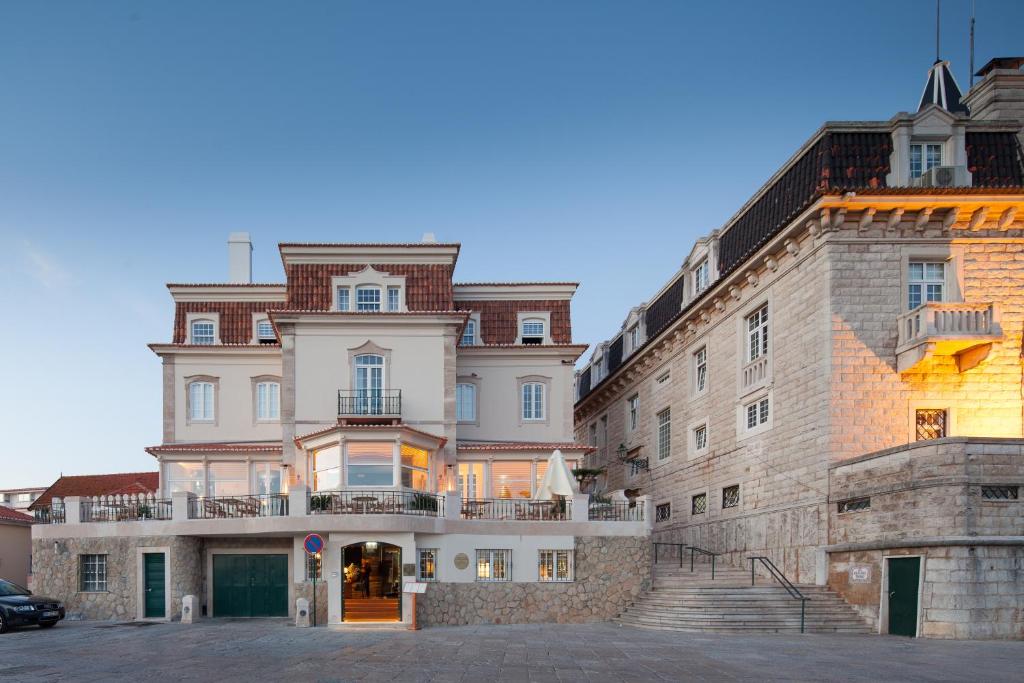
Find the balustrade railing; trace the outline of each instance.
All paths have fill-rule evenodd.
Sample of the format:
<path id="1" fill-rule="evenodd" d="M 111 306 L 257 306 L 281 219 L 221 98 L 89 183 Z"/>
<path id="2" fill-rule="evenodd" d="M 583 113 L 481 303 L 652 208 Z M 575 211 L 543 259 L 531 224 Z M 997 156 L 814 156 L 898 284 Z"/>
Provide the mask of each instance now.
<path id="1" fill-rule="evenodd" d="M 929 302 L 900 315 L 898 319 L 898 347 L 938 336 L 958 337 L 981 336 L 996 336 L 1000 334 L 998 306 L 993 303 L 963 303 Z"/>
<path id="2" fill-rule="evenodd" d="M 37 523 L 48 524 L 60 524 L 65 523 L 65 515 L 63 506 L 51 506 L 39 507 L 33 511 L 34 517 Z"/>
<path id="3" fill-rule="evenodd" d="M 401 390 L 390 390 L 374 392 L 369 392 L 357 390 L 338 390 L 338 417 L 353 416 L 391 416 L 396 417 L 401 415 Z"/>
<path id="4" fill-rule="evenodd" d="M 80 501 L 80 522 L 113 522 L 151 520 L 170 520 L 172 516 L 172 504 L 170 500 L 157 499 L 150 495 L 142 495 L 118 496 L 109 496 L 95 497 Z"/>
<path id="5" fill-rule="evenodd" d="M 190 500 L 189 519 L 249 518 L 285 516 L 289 515 L 287 494 L 259 494 L 221 497 L 203 497 Z"/>
<path id="6" fill-rule="evenodd" d="M 626 502 L 616 501 L 605 503 L 590 503 L 588 513 L 588 519 L 594 521 L 644 521 L 644 505 L 639 502 Z"/>
<path id="7" fill-rule="evenodd" d="M 315 515 L 336 514 L 391 514 L 438 517 L 444 515 L 443 498 L 438 495 L 423 492 L 399 490 L 347 490 L 310 493 L 308 506 L 309 514 Z"/>
<path id="8" fill-rule="evenodd" d="M 767 381 L 768 369 L 768 357 L 764 355 L 747 364 L 742 371 L 742 376 L 743 388 L 747 389 Z"/>
<path id="9" fill-rule="evenodd" d="M 556 500 L 502 499 L 464 499 L 462 503 L 461 516 L 465 519 L 488 520 L 545 521 L 563 521 L 571 519 L 571 503 L 564 499 Z"/>

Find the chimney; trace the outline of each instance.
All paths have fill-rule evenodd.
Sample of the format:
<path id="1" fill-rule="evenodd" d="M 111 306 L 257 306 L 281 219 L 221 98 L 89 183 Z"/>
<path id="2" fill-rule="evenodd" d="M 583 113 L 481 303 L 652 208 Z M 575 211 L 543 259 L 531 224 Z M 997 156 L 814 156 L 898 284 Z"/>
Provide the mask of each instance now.
<path id="1" fill-rule="evenodd" d="M 252 245 L 249 233 L 245 232 L 234 232 L 229 234 L 228 245 L 229 269 L 229 283 L 248 284 L 252 282 Z"/>
<path id="2" fill-rule="evenodd" d="M 437 242 L 434 232 L 425 232 L 422 237 L 421 242 L 428 244 L 433 244 Z"/>
<path id="3" fill-rule="evenodd" d="M 974 85 L 964 98 L 971 108 L 972 119 L 981 120 L 1024 120 L 1024 69 L 1024 57 L 1002 57 L 992 59 L 975 74 L 982 79 Z"/>

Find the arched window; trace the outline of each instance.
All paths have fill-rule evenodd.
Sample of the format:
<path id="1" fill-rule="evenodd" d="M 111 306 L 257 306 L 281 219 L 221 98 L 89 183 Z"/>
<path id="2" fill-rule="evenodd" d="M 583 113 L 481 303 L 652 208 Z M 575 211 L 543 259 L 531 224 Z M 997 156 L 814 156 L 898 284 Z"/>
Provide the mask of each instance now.
<path id="1" fill-rule="evenodd" d="M 191 343 L 195 345 L 213 345 L 215 342 L 215 325 L 213 321 L 208 319 L 198 319 L 191 322 Z"/>
<path id="2" fill-rule="evenodd" d="M 280 384 L 277 382 L 271 382 L 260 382 L 256 384 L 257 420 L 280 420 Z"/>
<path id="3" fill-rule="evenodd" d="M 461 343 L 464 346 L 474 345 L 476 342 L 476 322 L 470 318 L 466 324 L 462 334 Z"/>
<path id="4" fill-rule="evenodd" d="M 215 398 L 214 383 L 206 381 L 195 381 L 188 384 L 189 417 L 192 422 L 212 422 L 215 418 Z"/>
<path id="5" fill-rule="evenodd" d="M 528 421 L 545 420 L 545 387 L 543 383 L 535 382 L 530 382 L 522 384 L 522 420 Z"/>
<path id="6" fill-rule="evenodd" d="M 380 287 L 374 286 L 360 286 L 356 288 L 356 311 L 362 311 L 364 312 L 381 310 L 381 291 Z"/>
<path id="7" fill-rule="evenodd" d="M 476 386 L 471 383 L 458 383 L 456 386 L 456 417 L 458 422 L 476 422 Z"/>
<path id="8" fill-rule="evenodd" d="M 268 319 L 264 319 L 257 322 L 257 340 L 261 343 L 272 343 L 276 341 L 276 335 L 272 324 Z"/>
<path id="9" fill-rule="evenodd" d="M 354 373 L 356 397 L 356 412 L 363 414 L 381 414 L 384 407 L 384 357 L 376 354 L 362 354 L 354 357 Z"/>
<path id="10" fill-rule="evenodd" d="M 522 325 L 521 344 L 542 344 L 545 336 L 545 323 L 543 319 L 533 318 L 523 320 Z"/>

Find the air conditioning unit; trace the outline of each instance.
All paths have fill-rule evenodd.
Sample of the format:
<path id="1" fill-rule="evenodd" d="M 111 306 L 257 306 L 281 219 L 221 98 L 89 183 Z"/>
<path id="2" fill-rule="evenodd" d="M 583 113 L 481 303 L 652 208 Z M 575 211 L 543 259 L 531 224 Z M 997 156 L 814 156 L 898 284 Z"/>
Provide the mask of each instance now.
<path id="1" fill-rule="evenodd" d="M 925 187 L 966 187 L 971 185 L 971 176 L 966 167 L 967 166 L 940 166 L 932 168 L 925 172 L 917 179 L 916 186 Z"/>

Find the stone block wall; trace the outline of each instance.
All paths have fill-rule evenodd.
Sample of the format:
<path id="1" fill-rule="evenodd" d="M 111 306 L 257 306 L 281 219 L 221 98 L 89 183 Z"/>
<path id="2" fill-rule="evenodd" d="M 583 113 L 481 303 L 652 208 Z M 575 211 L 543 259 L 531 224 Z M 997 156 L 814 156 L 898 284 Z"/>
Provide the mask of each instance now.
<path id="1" fill-rule="evenodd" d="M 426 593 L 418 597 L 417 618 L 424 626 L 502 623 L 577 623 L 607 620 L 619 614 L 650 586 L 651 564 L 651 543 L 646 537 L 577 537 L 575 548 L 575 581 L 563 583 L 430 583 Z"/>
<path id="2" fill-rule="evenodd" d="M 137 616 L 138 567 L 137 548 L 170 548 L 167 569 L 170 573 L 171 603 L 171 618 L 180 620 L 182 597 L 189 594 L 202 595 L 201 539 L 177 536 L 115 537 L 52 538 L 33 540 L 33 565 L 32 588 L 35 593 L 63 600 L 68 619 L 117 620 L 134 620 Z M 79 592 L 80 554 L 107 554 L 107 592 Z"/>
<path id="3" fill-rule="evenodd" d="M 829 586 L 838 592 L 881 632 L 887 632 L 886 618 L 883 612 L 884 558 L 911 555 L 922 555 L 922 588 L 920 598 L 919 635 L 923 637 L 967 639 L 1024 639 L 1024 546 L 972 546 L 918 547 L 829 553 Z M 850 569 L 856 566 L 861 574 L 859 582 L 851 580 Z M 871 575 L 864 581 L 865 567 Z"/>
<path id="4" fill-rule="evenodd" d="M 316 620 L 317 626 L 327 625 L 328 621 L 328 603 L 329 599 L 327 581 L 318 579 L 316 586 Z M 303 598 L 309 600 L 310 610 L 313 611 L 313 584 L 309 581 L 296 581 L 294 587 L 294 594 L 296 599 Z"/>

